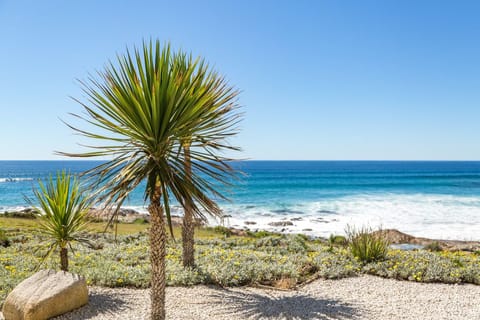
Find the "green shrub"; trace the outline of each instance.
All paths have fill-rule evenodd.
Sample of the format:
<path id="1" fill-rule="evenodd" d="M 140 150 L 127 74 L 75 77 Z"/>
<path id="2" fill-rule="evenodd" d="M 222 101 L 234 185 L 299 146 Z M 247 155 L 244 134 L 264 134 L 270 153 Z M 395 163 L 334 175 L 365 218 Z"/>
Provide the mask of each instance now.
<path id="1" fill-rule="evenodd" d="M 343 246 L 348 244 L 348 241 L 345 236 L 339 235 L 335 235 L 331 234 L 329 238 L 329 243 L 331 243 L 333 245 L 338 245 Z"/>
<path id="2" fill-rule="evenodd" d="M 372 229 L 368 227 L 363 227 L 359 229 L 352 227 L 347 227 L 347 234 L 349 246 L 352 255 L 364 263 L 368 263 L 374 261 L 384 260 L 388 252 L 389 243 L 381 231 L 373 233 Z"/>
<path id="3" fill-rule="evenodd" d="M 143 218 L 137 218 L 131 223 L 140 225 L 147 224 L 150 222 L 147 219 Z"/>
<path id="4" fill-rule="evenodd" d="M 424 247 L 425 250 L 428 250 L 434 252 L 438 252 L 442 251 L 442 248 L 438 241 L 434 241 Z"/>
<path id="5" fill-rule="evenodd" d="M 384 261 L 373 262 L 364 266 L 362 272 L 388 278 L 425 282 L 459 283 L 464 282 L 469 283 L 480 284 L 480 261 L 478 256 L 464 252 L 452 252 L 444 251 L 439 253 L 422 250 L 411 251 L 391 250 Z"/>
<path id="6" fill-rule="evenodd" d="M 383 277 L 423 282 L 466 283 L 480 284 L 480 255 L 464 252 L 432 252 L 424 250 L 411 251 L 389 250 L 386 259 L 365 263 L 354 257 L 350 247 L 334 246 L 332 250 L 328 245 L 314 241 L 306 241 L 304 237 L 296 235 L 277 235 L 262 238 L 217 236 L 213 238 L 203 238 L 196 241 L 196 269 L 184 269 L 182 263 L 182 247 L 181 242 L 168 241 L 166 260 L 167 284 L 173 286 L 203 284 L 218 284 L 224 286 L 235 286 L 259 283 L 276 286 L 283 281 L 290 287 L 309 279 L 320 277 L 331 279 L 343 278 L 365 273 Z M 150 286 L 150 271 L 148 235 L 144 233 L 114 236 L 110 234 L 86 233 L 81 236 L 101 245 L 96 250 L 73 243 L 74 251 L 70 261 L 71 271 L 85 277 L 88 284 L 112 287 L 120 287 L 124 286 L 146 288 Z M 34 273 L 35 268 L 42 259 L 45 248 L 39 246 L 47 238 L 36 230 L 25 232 L 13 229 L 6 229 L 6 235 L 10 240 L 11 246 L 0 250 L 0 307 L 7 294 L 20 282 Z M 52 256 L 45 261 L 45 268 L 58 269 L 59 260 Z"/>
<path id="7" fill-rule="evenodd" d="M 310 241 L 310 237 L 306 236 L 308 235 L 302 234 L 296 234 L 296 237 L 303 239 L 304 242 L 309 241 Z"/>
<path id="8" fill-rule="evenodd" d="M 6 232 L 4 230 L 0 229 L 0 246 L 7 247 L 10 245 L 10 241 L 6 234 Z"/>
<path id="9" fill-rule="evenodd" d="M 332 251 L 335 246 L 346 246 L 348 243 L 347 238 L 341 235 L 337 235 L 331 234 L 329 238 L 328 237 L 329 250 Z"/>
<path id="10" fill-rule="evenodd" d="M 253 231 L 247 231 L 247 235 L 254 238 L 261 238 L 273 236 L 278 234 L 267 231 L 263 230 L 258 230 L 260 231 L 251 232 Z"/>
<path id="11" fill-rule="evenodd" d="M 285 254 L 289 252 L 297 252 L 295 253 L 305 252 L 307 248 L 307 245 L 304 237 L 297 235 L 271 235 L 273 236 L 264 237 L 260 238 L 255 241 L 255 247 L 259 248 L 263 247 L 267 250 L 274 249 L 279 252 Z"/>
<path id="12" fill-rule="evenodd" d="M 6 211 L 4 212 L 4 216 L 10 218 L 32 219 L 36 219 L 36 217 L 37 211 L 32 209 L 30 210 L 16 211 L 12 211 L 8 212 Z"/>
<path id="13" fill-rule="evenodd" d="M 354 257 L 351 252 L 344 248 L 336 248 L 324 247 L 313 256 L 313 262 L 318 271 L 317 274 L 322 277 L 328 279 L 338 279 L 356 275 L 361 269 L 359 262 Z"/>
<path id="14" fill-rule="evenodd" d="M 224 235 L 226 237 L 230 237 L 232 235 L 232 231 L 228 228 L 223 226 L 215 226 L 214 228 L 213 226 L 213 231 L 216 233 Z"/>

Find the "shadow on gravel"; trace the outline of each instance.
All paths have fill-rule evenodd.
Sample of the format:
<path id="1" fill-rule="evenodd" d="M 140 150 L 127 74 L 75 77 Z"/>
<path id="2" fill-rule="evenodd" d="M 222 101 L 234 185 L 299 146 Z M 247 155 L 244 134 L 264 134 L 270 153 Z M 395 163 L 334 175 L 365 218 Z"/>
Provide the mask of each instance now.
<path id="1" fill-rule="evenodd" d="M 56 317 L 51 320 L 55 320 L 78 319 L 85 320 L 93 318 L 99 315 L 113 315 L 124 309 L 129 297 L 125 297 L 125 299 L 119 298 L 117 293 L 117 297 L 113 297 L 112 295 L 91 292 L 89 295 L 89 300 L 88 304 L 80 308 L 73 311 L 57 317 Z"/>
<path id="2" fill-rule="evenodd" d="M 250 293 L 246 293 L 225 289 L 217 289 L 217 292 L 210 295 L 216 303 L 223 305 L 226 313 L 244 318 L 257 319 L 283 319 L 288 320 L 311 319 L 321 320 L 328 319 L 361 319 L 360 310 L 350 305 L 337 300 L 319 299 L 307 295 L 294 293 L 290 296 L 276 296 L 267 292 L 264 294 Z"/>

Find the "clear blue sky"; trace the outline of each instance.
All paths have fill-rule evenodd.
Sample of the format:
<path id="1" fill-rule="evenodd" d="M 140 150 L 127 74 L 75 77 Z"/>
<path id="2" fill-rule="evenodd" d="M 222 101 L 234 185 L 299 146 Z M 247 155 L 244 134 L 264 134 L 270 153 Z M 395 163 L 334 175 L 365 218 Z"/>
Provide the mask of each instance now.
<path id="1" fill-rule="evenodd" d="M 204 57 L 242 91 L 240 99 L 246 113 L 241 135 L 233 142 L 245 150 L 240 156 L 256 159 L 387 159 L 480 160 L 480 1 L 243 1 L 50 1 L 0 1 L 0 159 L 58 159 L 53 150 L 76 151 L 79 139 L 58 118 L 69 120 L 68 112 L 80 112 L 80 107 L 68 96 L 82 97 L 75 79 L 85 79 L 88 73 L 102 68 L 106 62 L 129 46 L 141 44 L 142 39 L 157 38 Z"/>

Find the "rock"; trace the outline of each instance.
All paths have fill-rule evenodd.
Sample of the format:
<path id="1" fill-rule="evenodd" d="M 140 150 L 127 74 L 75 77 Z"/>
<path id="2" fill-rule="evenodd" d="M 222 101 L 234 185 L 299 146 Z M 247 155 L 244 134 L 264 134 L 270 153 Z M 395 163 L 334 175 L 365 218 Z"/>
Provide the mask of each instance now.
<path id="1" fill-rule="evenodd" d="M 253 225 L 258 224 L 256 222 L 252 221 L 245 221 L 244 224 L 247 225 Z"/>
<path id="2" fill-rule="evenodd" d="M 277 210 L 272 210 L 271 212 L 278 214 L 304 214 L 304 212 L 296 210 L 284 209 L 281 209 Z"/>
<path id="3" fill-rule="evenodd" d="M 146 223 L 150 223 L 150 215 L 138 212 L 136 210 L 125 208 L 120 208 L 118 214 L 118 222 L 127 223 L 133 223 L 137 222 Z M 92 221 L 105 222 L 110 221 L 113 213 L 113 209 L 108 209 L 92 208 L 86 216 Z M 171 215 L 172 226 L 181 226 L 183 221 L 183 217 L 176 215 Z M 205 224 L 200 218 L 195 218 L 195 226 L 202 226 Z"/>
<path id="4" fill-rule="evenodd" d="M 4 215 L 5 217 L 16 218 L 30 219 L 34 219 L 36 218 L 35 213 L 36 215 L 36 211 L 32 208 L 26 208 L 19 211 L 17 211 L 5 212 Z"/>
<path id="5" fill-rule="evenodd" d="M 311 228 L 306 228 L 304 229 L 301 230 L 307 232 L 313 231 Z"/>
<path id="6" fill-rule="evenodd" d="M 243 236 L 247 236 L 247 232 L 244 230 L 243 230 L 232 228 L 229 229 L 230 235 L 245 237 Z"/>
<path id="7" fill-rule="evenodd" d="M 132 209 L 120 208 L 118 212 L 118 218 L 117 216 L 119 222 L 128 223 L 132 223 L 138 219 L 143 219 L 147 224 L 150 220 L 150 216 L 147 214 L 143 214 L 136 211 Z M 110 221 L 111 218 L 114 211 L 113 209 L 105 209 L 91 208 L 87 216 L 90 220 L 97 221 Z"/>
<path id="8" fill-rule="evenodd" d="M 304 220 L 300 217 L 295 217 L 290 219 L 292 221 L 300 221 Z"/>
<path id="9" fill-rule="evenodd" d="M 4 303 L 3 309 L 3 313 L 5 320 L 42 320 L 57 316 L 78 308 L 88 303 L 88 290 L 85 280 L 77 275 L 62 271 L 56 272 L 52 270 L 41 270 L 23 281 L 18 285 L 14 289 L 7 297 Z"/>
<path id="10" fill-rule="evenodd" d="M 380 235 L 382 236 L 388 240 L 391 244 L 401 244 L 405 243 L 412 244 L 422 244 L 420 243 L 416 243 L 415 238 L 413 236 L 406 234 L 394 229 L 388 229 L 384 230 L 380 230 L 372 233 Z"/>
<path id="11" fill-rule="evenodd" d="M 336 212 L 329 210 L 318 210 L 317 213 L 333 214 L 336 214 Z"/>
<path id="12" fill-rule="evenodd" d="M 268 223 L 269 226 L 280 227 L 288 226 L 292 226 L 293 224 L 293 222 L 289 221 L 275 221 L 277 222 L 272 222 Z"/>
<path id="13" fill-rule="evenodd" d="M 425 247 L 434 244 L 438 245 L 442 250 L 457 251 L 468 251 L 472 252 L 480 250 L 480 242 L 474 241 L 447 240 L 433 239 L 412 236 L 401 232 L 395 229 L 387 229 L 383 230 L 375 231 L 374 234 L 380 234 L 386 238 L 391 244 L 408 244 L 419 245 Z"/>

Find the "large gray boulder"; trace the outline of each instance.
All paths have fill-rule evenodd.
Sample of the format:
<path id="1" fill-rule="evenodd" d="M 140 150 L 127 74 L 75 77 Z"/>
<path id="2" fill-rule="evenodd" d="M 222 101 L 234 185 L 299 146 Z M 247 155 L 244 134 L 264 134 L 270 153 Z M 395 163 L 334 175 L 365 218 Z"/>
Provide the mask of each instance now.
<path id="1" fill-rule="evenodd" d="M 60 315 L 80 307 L 88 303 L 88 289 L 85 280 L 77 275 L 61 271 L 57 272 L 52 270 L 41 270 L 23 281 L 18 285 L 14 289 L 7 297 L 4 303 L 3 309 L 3 313 L 5 320 L 41 320 L 48 319 L 55 316 Z"/>

